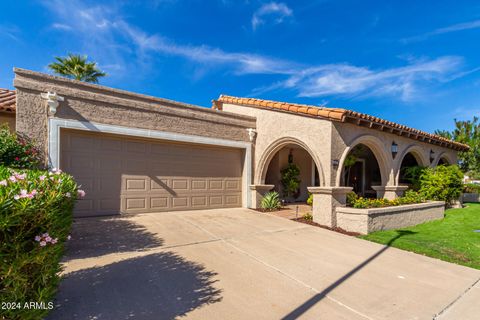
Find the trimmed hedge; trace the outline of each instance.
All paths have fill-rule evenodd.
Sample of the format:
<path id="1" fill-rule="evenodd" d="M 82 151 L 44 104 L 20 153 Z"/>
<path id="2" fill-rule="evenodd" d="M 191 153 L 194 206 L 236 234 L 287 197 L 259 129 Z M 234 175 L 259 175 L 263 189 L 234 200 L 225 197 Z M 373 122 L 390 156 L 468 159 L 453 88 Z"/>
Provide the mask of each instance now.
<path id="1" fill-rule="evenodd" d="M 466 193 L 480 193 L 480 185 L 478 184 L 468 183 L 470 184 L 465 184 L 463 187 L 463 192 Z"/>
<path id="2" fill-rule="evenodd" d="M 16 302 L 15 309 L 1 310 L 1 319 L 42 319 L 53 306 L 53 301 L 59 280 L 60 262 L 64 248 L 64 244 L 69 236 L 72 220 L 72 213 L 75 201 L 79 197 L 83 196 L 84 192 L 78 188 L 72 177 L 59 171 L 50 172 L 41 170 L 16 170 L 0 165 L 0 302 Z M 26 308 L 24 303 L 39 302 L 44 309 Z"/>
<path id="3" fill-rule="evenodd" d="M 404 205 L 411 204 L 426 202 L 425 198 L 421 194 L 411 190 L 408 190 L 405 194 L 405 196 L 397 198 L 393 200 L 389 200 L 384 198 L 378 198 L 372 199 L 359 197 L 351 200 L 353 208 L 376 208 L 394 206 Z"/>

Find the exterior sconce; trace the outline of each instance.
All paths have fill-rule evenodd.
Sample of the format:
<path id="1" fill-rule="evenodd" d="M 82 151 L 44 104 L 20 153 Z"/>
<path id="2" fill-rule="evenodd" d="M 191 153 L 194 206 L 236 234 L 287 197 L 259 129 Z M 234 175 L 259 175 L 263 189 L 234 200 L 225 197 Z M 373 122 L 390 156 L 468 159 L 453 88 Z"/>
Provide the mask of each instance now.
<path id="1" fill-rule="evenodd" d="M 47 100 L 47 104 L 49 109 L 49 113 L 52 115 L 55 115 L 57 110 L 58 104 L 59 106 L 59 101 L 64 101 L 64 98 L 60 96 L 58 96 L 56 92 L 50 92 L 50 91 L 46 93 L 41 93 L 41 97 L 46 100 Z"/>
<path id="2" fill-rule="evenodd" d="M 393 159 L 395 158 L 398 152 L 398 144 L 397 144 L 394 142 L 392 142 L 391 149 L 391 151 Z"/>
<path id="3" fill-rule="evenodd" d="M 339 167 L 339 160 L 337 159 L 333 159 L 332 162 L 332 166 L 335 170 L 336 169 Z"/>
<path id="4" fill-rule="evenodd" d="M 253 141 L 255 138 L 257 133 L 255 129 L 251 128 L 248 128 L 247 130 L 249 137 L 250 141 Z"/>
<path id="5" fill-rule="evenodd" d="M 435 152 L 432 150 L 430 150 L 430 163 L 434 163 L 433 162 L 435 158 Z"/>

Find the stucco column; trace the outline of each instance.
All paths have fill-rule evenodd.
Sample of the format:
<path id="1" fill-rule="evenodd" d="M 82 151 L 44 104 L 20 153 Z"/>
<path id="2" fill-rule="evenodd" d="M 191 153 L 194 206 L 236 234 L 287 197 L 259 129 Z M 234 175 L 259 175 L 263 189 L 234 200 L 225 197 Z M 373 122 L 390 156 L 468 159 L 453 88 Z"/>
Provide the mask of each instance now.
<path id="1" fill-rule="evenodd" d="M 393 200 L 399 197 L 403 196 L 404 192 L 408 189 L 408 186 L 372 186 L 372 189 L 376 191 L 377 193 L 377 198 L 384 198 L 389 200 Z"/>
<path id="2" fill-rule="evenodd" d="M 308 191 L 313 194 L 313 221 L 322 225 L 330 227 L 336 227 L 336 207 L 346 207 L 346 194 L 354 189 L 351 187 L 308 187 Z"/>
<path id="3" fill-rule="evenodd" d="M 274 185 L 250 185 L 251 195 L 251 208 L 254 209 L 260 208 L 261 200 L 262 202 L 263 197 L 266 193 L 274 188 Z"/>

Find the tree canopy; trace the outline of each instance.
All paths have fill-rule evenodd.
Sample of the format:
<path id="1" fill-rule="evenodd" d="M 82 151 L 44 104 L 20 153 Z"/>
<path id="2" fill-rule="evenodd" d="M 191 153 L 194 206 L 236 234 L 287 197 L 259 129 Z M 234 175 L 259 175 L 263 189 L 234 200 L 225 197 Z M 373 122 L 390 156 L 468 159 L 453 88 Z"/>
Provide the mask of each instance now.
<path id="1" fill-rule="evenodd" d="M 453 131 L 437 130 L 435 133 L 449 139 L 466 144 L 471 147 L 469 151 L 459 153 L 459 165 L 463 172 L 466 173 L 472 177 L 480 178 L 480 123 L 478 117 L 474 117 L 473 120 L 468 120 L 462 121 L 455 119 L 455 128 Z"/>
<path id="2" fill-rule="evenodd" d="M 55 73 L 62 76 L 72 79 L 93 83 L 98 83 L 98 79 L 107 75 L 106 73 L 98 69 L 96 62 L 87 62 L 87 56 L 83 56 L 75 54 L 70 54 L 66 57 L 55 57 L 56 63 L 55 61 L 47 66 Z"/>

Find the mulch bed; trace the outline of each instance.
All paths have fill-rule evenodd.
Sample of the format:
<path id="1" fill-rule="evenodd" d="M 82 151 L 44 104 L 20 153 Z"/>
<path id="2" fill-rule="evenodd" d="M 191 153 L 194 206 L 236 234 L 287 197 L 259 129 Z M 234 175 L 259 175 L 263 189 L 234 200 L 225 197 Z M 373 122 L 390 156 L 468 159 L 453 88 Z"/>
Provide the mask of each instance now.
<path id="1" fill-rule="evenodd" d="M 313 220 L 309 220 L 302 218 L 298 218 L 294 219 L 291 219 L 294 221 L 318 227 L 344 234 L 350 236 L 357 236 L 361 234 L 359 233 L 346 231 L 346 230 L 336 227 L 337 228 L 333 228 L 318 224 L 318 223 L 311 221 Z"/>

